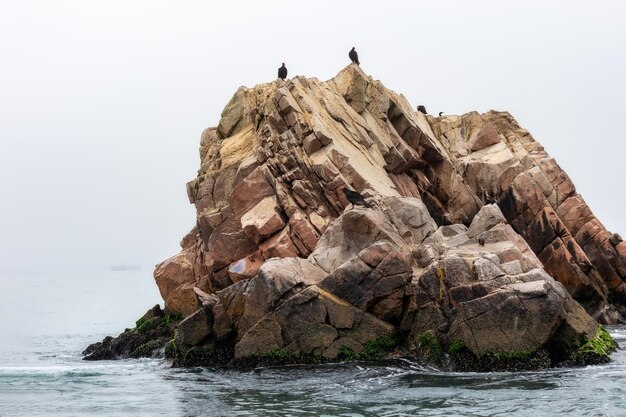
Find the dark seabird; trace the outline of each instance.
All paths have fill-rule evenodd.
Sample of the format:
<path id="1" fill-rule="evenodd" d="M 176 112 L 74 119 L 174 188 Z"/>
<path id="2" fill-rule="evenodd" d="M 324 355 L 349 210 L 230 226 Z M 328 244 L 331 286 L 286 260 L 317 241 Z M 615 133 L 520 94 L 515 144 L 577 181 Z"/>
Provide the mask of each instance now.
<path id="1" fill-rule="evenodd" d="M 422 113 L 424 114 L 428 114 L 424 105 L 418 105 L 417 107 L 417 111 Z"/>
<path id="2" fill-rule="evenodd" d="M 278 78 L 285 80 L 287 77 L 288 72 L 284 62 L 282 65 L 278 70 Z"/>
<path id="3" fill-rule="evenodd" d="M 364 199 L 362 195 L 355 191 L 351 190 L 345 186 L 341 186 L 342 191 L 343 191 L 346 198 L 351 204 L 356 205 L 361 205 L 370 208 L 368 204 Z"/>
<path id="4" fill-rule="evenodd" d="M 356 65 L 360 65 L 360 64 L 357 53 L 354 46 L 350 51 L 349 53 L 349 57 L 352 62 L 358 64 Z"/>
<path id="5" fill-rule="evenodd" d="M 613 233 L 609 238 L 609 241 L 612 246 L 616 246 L 623 241 L 622 237 L 617 233 Z"/>
<path id="6" fill-rule="evenodd" d="M 438 115 L 440 118 L 443 114 L 443 112 L 439 112 Z"/>
<path id="7" fill-rule="evenodd" d="M 485 240 L 483 236 L 480 236 L 478 239 L 478 243 L 480 246 L 484 246 L 485 244 Z"/>

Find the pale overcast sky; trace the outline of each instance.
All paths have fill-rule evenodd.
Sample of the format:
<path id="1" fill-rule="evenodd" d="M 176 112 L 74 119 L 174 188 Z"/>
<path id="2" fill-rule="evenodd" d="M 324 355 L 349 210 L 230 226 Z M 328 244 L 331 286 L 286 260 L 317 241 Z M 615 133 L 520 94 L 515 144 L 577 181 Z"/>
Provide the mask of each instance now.
<path id="1" fill-rule="evenodd" d="M 194 178 L 199 162 L 197 151 L 201 130 L 217 123 L 222 109 L 239 86 L 272 81 L 281 62 L 287 63 L 290 77 L 299 74 L 328 80 L 348 63 L 347 52 L 353 45 L 358 49 L 363 69 L 388 87 L 404 94 L 414 106 L 424 104 L 431 113 L 461 114 L 470 111 L 507 110 L 540 141 L 567 171 L 598 217 L 611 230 L 626 234 L 626 197 L 622 183 L 626 135 L 621 125 L 626 107 L 626 6 L 620 1 L 363 1 L 128 1 L 0 0 L 0 278 L 21 271 L 108 269 L 113 264 L 141 264 L 146 269 L 177 252 L 179 239 L 195 224 L 194 210 L 186 198 L 185 183 Z"/>

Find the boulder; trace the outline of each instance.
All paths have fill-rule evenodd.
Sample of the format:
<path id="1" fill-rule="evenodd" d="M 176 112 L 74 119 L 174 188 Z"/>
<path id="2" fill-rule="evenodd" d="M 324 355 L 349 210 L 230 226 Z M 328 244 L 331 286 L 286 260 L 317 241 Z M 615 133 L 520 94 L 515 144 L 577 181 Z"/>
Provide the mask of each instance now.
<path id="1" fill-rule="evenodd" d="M 393 244 L 404 245 L 403 241 L 390 221 L 381 211 L 355 207 L 347 212 L 329 226 L 319 240 L 318 245 L 310 256 L 310 260 L 321 267 L 325 271 L 330 273 L 342 264 L 358 255 L 362 250 L 370 246 L 376 241 L 385 240 Z"/>
<path id="2" fill-rule="evenodd" d="M 294 355 L 312 355 L 337 358 L 342 346 L 361 353 L 366 342 L 393 335 L 395 331 L 393 326 L 355 308 L 329 293 L 315 286 L 311 286 L 302 292 L 292 297 L 273 312 L 265 317 L 247 332 L 235 347 L 235 358 L 240 358 L 266 355 L 271 352 L 282 351 Z"/>
<path id="3" fill-rule="evenodd" d="M 188 282 L 181 285 L 171 292 L 167 299 L 165 301 L 165 313 L 176 316 L 181 315 L 184 317 L 194 312 L 197 308 L 197 298 L 194 290 L 195 286 L 195 282 Z"/>
<path id="4" fill-rule="evenodd" d="M 274 196 L 264 198 L 251 209 L 241 216 L 240 220 L 242 229 L 249 239 L 258 244 L 260 241 L 264 240 L 285 226 L 285 223 L 281 216 L 281 210 Z"/>
<path id="5" fill-rule="evenodd" d="M 499 143 L 501 140 L 497 131 L 492 124 L 486 124 L 476 135 L 475 137 L 471 139 L 468 145 L 471 151 L 478 151 L 483 149 L 489 146 Z"/>
<path id="6" fill-rule="evenodd" d="M 386 321 L 395 322 L 399 320 L 402 314 L 404 298 L 404 289 L 410 280 L 412 273 L 410 252 L 398 249 L 388 242 L 377 242 L 361 251 L 356 257 L 346 262 L 336 269 L 319 283 L 319 287 L 345 300 L 364 311 L 369 312 Z"/>
<path id="7" fill-rule="evenodd" d="M 212 315 L 208 315 L 204 308 L 200 308 L 180 322 L 176 330 L 176 341 L 179 346 L 185 346 L 189 347 L 198 345 L 212 333 L 213 321 Z"/>
<path id="8" fill-rule="evenodd" d="M 167 300 L 175 289 L 186 283 L 190 283 L 196 280 L 193 263 L 194 261 L 194 252 L 192 248 L 189 248 L 155 266 L 154 278 L 159 289 L 162 299 Z"/>
<path id="9" fill-rule="evenodd" d="M 460 303 L 456 309 L 457 317 L 446 336 L 451 340 L 460 340 L 475 355 L 480 356 L 493 352 L 532 352 L 549 343 L 564 322 L 577 320 L 578 318 L 568 317 L 564 307 L 564 297 L 569 297 L 563 289 L 554 289 L 562 284 L 548 278 L 546 280 L 509 284 L 482 297 Z M 584 324 L 576 333 L 576 337 L 591 339 L 596 335 L 597 325 L 586 315 L 583 320 Z"/>
<path id="10" fill-rule="evenodd" d="M 239 317 L 234 318 L 238 330 L 239 338 L 262 318 L 273 310 L 281 300 L 297 293 L 307 286 L 319 283 L 325 275 L 324 271 L 306 260 L 299 258 L 274 258 L 264 263 L 257 275 L 247 283 L 244 291 L 238 292 L 233 303 L 242 305 L 241 313 Z"/>
<path id="11" fill-rule="evenodd" d="M 468 236 L 473 237 L 477 236 L 486 231 L 499 224 L 507 223 L 506 219 L 499 208 L 496 204 L 490 204 L 482 207 L 481 209 L 474 218 L 471 223 L 468 230 Z"/>

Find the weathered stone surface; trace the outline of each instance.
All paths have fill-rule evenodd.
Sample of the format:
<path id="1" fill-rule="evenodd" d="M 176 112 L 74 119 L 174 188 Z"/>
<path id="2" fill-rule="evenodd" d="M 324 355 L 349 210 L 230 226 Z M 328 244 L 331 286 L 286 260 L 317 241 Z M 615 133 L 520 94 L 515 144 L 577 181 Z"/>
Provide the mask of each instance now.
<path id="1" fill-rule="evenodd" d="M 233 262 L 256 251 L 258 247 L 246 234 L 241 228 L 241 222 L 233 217 L 227 219 L 216 228 L 208 239 L 206 247 L 210 250 L 211 255 L 207 263 L 214 272 L 221 269 Z"/>
<path id="2" fill-rule="evenodd" d="M 506 262 L 500 265 L 505 273 L 509 275 L 518 275 L 523 273 L 523 268 L 522 270 L 521 262 L 518 260 L 514 260 L 512 261 Z"/>
<path id="3" fill-rule="evenodd" d="M 463 257 L 453 255 L 443 258 L 443 271 L 445 275 L 446 282 L 451 286 L 458 286 L 475 280 L 475 275 L 470 267 L 471 263 Z"/>
<path id="4" fill-rule="evenodd" d="M 285 346 L 281 334 L 281 328 L 275 319 L 268 318 L 257 324 L 251 329 L 246 334 L 236 346 L 234 356 L 238 358 L 267 354 L 271 352 L 276 351 Z"/>
<path id="5" fill-rule="evenodd" d="M 274 196 L 266 197 L 241 217 L 241 227 L 248 238 L 257 244 L 285 226 L 285 223 L 281 216 L 281 210 Z"/>
<path id="6" fill-rule="evenodd" d="M 486 296 L 462 303 L 457 308 L 458 317 L 450 330 L 448 337 L 452 340 L 461 340 L 475 354 L 479 356 L 491 352 L 501 351 L 508 352 L 535 351 L 547 342 L 553 336 L 565 317 L 565 312 L 556 292 L 545 280 L 527 283 L 513 284 L 493 292 Z M 583 333 L 578 335 L 591 338 L 596 334 L 593 321 L 587 318 L 589 334 Z"/>
<path id="7" fill-rule="evenodd" d="M 294 257 L 299 255 L 298 249 L 290 237 L 289 228 L 284 228 L 283 230 L 263 242 L 258 246 L 262 256 L 265 260 L 277 257 L 281 258 L 288 257 Z"/>
<path id="8" fill-rule="evenodd" d="M 179 346 L 192 346 L 200 344 L 202 341 L 212 333 L 213 321 L 213 317 L 208 315 L 207 314 L 204 308 L 200 308 L 180 322 L 176 331 L 176 341 Z"/>
<path id="9" fill-rule="evenodd" d="M 354 258 L 346 262 L 336 269 L 319 283 L 319 287 L 346 300 L 353 305 L 382 319 L 391 322 L 398 321 L 402 314 L 405 287 L 410 280 L 412 272 L 410 254 L 396 249 L 388 242 L 378 242 L 364 249 Z"/>
<path id="10" fill-rule="evenodd" d="M 245 90 L 242 86 L 235 94 L 231 100 L 226 106 L 223 111 L 221 117 L 217 130 L 218 134 L 223 138 L 229 137 L 244 116 L 245 96 Z"/>
<path id="11" fill-rule="evenodd" d="M 181 285 L 187 283 L 194 282 L 196 278 L 194 274 L 193 261 L 194 254 L 193 249 L 187 249 L 157 265 L 154 272 L 154 277 L 160 292 L 162 299 L 167 300 L 175 289 Z"/>
<path id="12" fill-rule="evenodd" d="M 404 244 L 402 240 L 388 218 L 381 211 L 375 211 L 365 208 L 354 208 L 346 213 L 328 227 L 320 239 L 316 248 L 309 258 L 327 272 L 332 272 L 345 262 L 355 257 L 364 249 L 370 246 L 376 241 L 385 240 L 398 245 Z"/>
<path id="13" fill-rule="evenodd" d="M 332 342 L 324 351 L 322 354 L 325 358 L 332 359 L 336 359 L 340 354 L 342 349 L 348 349 L 352 352 L 357 355 L 363 352 L 364 346 L 360 343 L 353 339 L 349 337 L 340 337 Z"/>
<path id="14" fill-rule="evenodd" d="M 487 280 L 491 280 L 505 275 L 504 271 L 500 267 L 490 260 L 483 258 L 477 258 L 473 265 L 475 270 L 478 280 L 483 281 Z"/>
<path id="15" fill-rule="evenodd" d="M 244 292 L 240 292 L 234 297 L 242 299 L 233 301 L 243 306 L 240 316 L 236 319 L 238 331 L 241 337 L 262 318 L 276 307 L 280 300 L 287 296 L 295 294 L 305 287 L 319 283 L 325 275 L 323 271 L 308 261 L 300 258 L 275 258 L 264 263 L 256 277 L 248 282 Z"/>
<path id="16" fill-rule="evenodd" d="M 403 239 L 412 244 L 419 244 L 423 242 L 425 238 L 434 232 L 438 228 L 434 220 L 433 220 L 424 203 L 420 199 L 408 197 L 403 198 L 393 197 L 386 197 L 383 202 L 390 208 L 387 213 Z"/>
<path id="17" fill-rule="evenodd" d="M 195 283 L 189 282 L 181 285 L 173 290 L 165 301 L 165 312 L 171 315 L 181 315 L 184 317 L 194 312 L 197 308 L 197 298 L 194 291 Z"/>
<path id="18" fill-rule="evenodd" d="M 356 352 L 361 352 L 365 343 L 394 333 L 394 327 L 367 314 L 315 286 L 311 286 L 302 292 L 292 297 L 260 321 L 245 334 L 235 347 L 235 358 L 266 355 L 274 351 L 283 350 L 288 353 L 298 355 L 314 355 L 336 358 L 342 345 Z M 337 320 L 337 312 L 342 310 L 344 318 L 347 314 L 350 320 L 339 320 L 342 324 L 339 329 L 326 323 L 326 317 L 333 311 Z"/>
<path id="19" fill-rule="evenodd" d="M 486 124 L 476 135 L 474 138 L 470 139 L 469 148 L 473 151 L 478 151 L 483 149 L 489 146 L 496 144 L 500 142 L 500 138 L 495 128 L 490 124 Z"/>
<path id="20" fill-rule="evenodd" d="M 497 201 L 505 217 L 527 242 L 552 275 L 574 293 L 575 298 L 584 303 L 590 313 L 606 322 L 613 322 L 624 308 L 623 302 L 615 302 L 617 293 L 609 285 L 616 289 L 624 283 L 624 276 L 619 270 L 623 258 L 615 255 L 615 249 L 602 243 L 610 233 L 597 221 L 569 178 L 539 144 L 506 113 L 490 112 L 482 115 L 472 113 L 458 118 L 433 118 L 433 130 L 451 154 L 451 158 L 477 195 L 488 203 Z M 467 134 L 494 127 L 500 138 L 500 143 L 470 154 L 462 151 L 456 144 L 468 140 Z M 616 311 L 609 320 L 603 312 Z"/>
<path id="21" fill-rule="evenodd" d="M 259 251 L 251 255 L 245 257 L 231 264 L 228 269 L 229 276 L 234 283 L 245 279 L 249 279 L 255 276 L 265 260 Z"/>
<path id="22" fill-rule="evenodd" d="M 496 204 L 490 204 L 482 207 L 481 209 L 474 218 L 468 229 L 468 237 L 474 237 L 490 229 L 497 224 L 506 223 L 506 219 Z"/>

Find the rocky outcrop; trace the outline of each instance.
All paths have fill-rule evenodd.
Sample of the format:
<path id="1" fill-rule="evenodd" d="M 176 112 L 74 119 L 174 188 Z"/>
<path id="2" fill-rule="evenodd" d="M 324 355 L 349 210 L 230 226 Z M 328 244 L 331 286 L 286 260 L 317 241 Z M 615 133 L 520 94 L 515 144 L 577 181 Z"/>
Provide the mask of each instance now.
<path id="1" fill-rule="evenodd" d="M 486 202 L 497 202 L 512 227 L 526 240 L 543 264 L 547 272 L 561 283 L 597 319 L 605 323 L 617 323 L 626 312 L 626 297 L 624 245 L 620 240 L 609 240 L 613 234 L 605 229 L 576 190 L 570 178 L 546 152 L 540 144 L 507 113 L 490 112 L 482 115 L 473 112 L 463 116 L 450 116 L 429 119 L 435 135 L 446 148 L 451 162 L 476 194 Z M 493 143 L 478 150 L 471 146 L 476 143 Z M 486 135 L 492 136 L 494 140 L 479 139 Z"/>
<path id="2" fill-rule="evenodd" d="M 461 226 L 444 226 L 425 241 L 422 251 L 435 249 L 434 253 L 441 253 L 438 259 L 426 257 L 421 262 L 426 269 L 413 284 L 413 303 L 407 311 L 410 334 L 408 341 L 418 347 L 425 333 L 436 335 L 445 348 L 462 345 L 479 357 L 495 352 L 534 352 L 541 349 L 555 349 L 573 335 L 581 339 L 593 339 L 598 331 L 597 325 L 577 302 L 572 299 L 563 286 L 547 274 L 525 241 L 519 238 L 495 205 L 483 207 L 467 230 Z M 478 245 L 473 235 L 485 238 L 484 245 Z"/>
<path id="3" fill-rule="evenodd" d="M 101 342 L 97 342 L 90 345 L 82 352 L 85 360 L 106 360 L 128 358 L 153 357 L 163 357 L 163 349 L 167 342 L 172 339 L 177 322 L 176 318 L 169 317 L 163 312 L 158 304 L 145 313 L 136 323 L 136 327 L 132 329 L 127 329 L 116 338 L 108 336 Z"/>
<path id="4" fill-rule="evenodd" d="M 200 146 L 201 165 L 197 178 L 187 184 L 189 199 L 196 206 L 197 224 L 181 241 L 182 251 L 156 267 L 155 276 L 167 314 L 185 316 L 167 350 L 177 365 L 256 362 L 270 358 L 296 362 L 376 357 L 380 350 L 399 349 L 402 354 L 434 358 L 447 351 L 461 369 L 472 369 L 466 364 L 488 358 L 518 358 L 523 354 L 533 355 L 533 366 L 551 366 L 571 359 L 586 342 L 604 335 L 596 322 L 615 323 L 626 313 L 626 248 L 618 235 L 610 234 L 593 215 L 565 173 L 509 114 L 496 112 L 434 118 L 414 111 L 405 99 L 363 73 L 357 65 L 350 65 L 328 82 L 300 77 L 238 90 L 224 110 L 218 126 L 203 131 Z M 344 184 L 364 195 L 371 208 L 353 207 L 340 190 Z"/>

